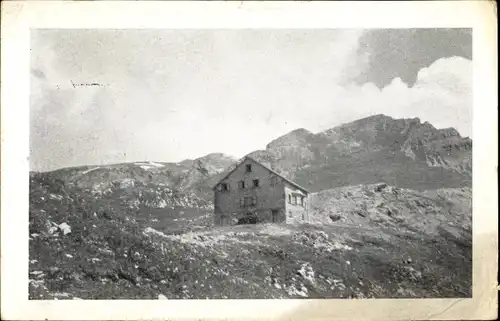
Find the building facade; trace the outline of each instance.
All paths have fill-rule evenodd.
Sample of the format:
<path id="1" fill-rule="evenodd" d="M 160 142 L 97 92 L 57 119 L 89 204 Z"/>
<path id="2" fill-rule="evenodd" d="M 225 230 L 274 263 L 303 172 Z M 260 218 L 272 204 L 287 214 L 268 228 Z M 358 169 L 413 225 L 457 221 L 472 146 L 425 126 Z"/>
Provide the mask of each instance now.
<path id="1" fill-rule="evenodd" d="M 251 158 L 247 156 L 239 165 L 214 186 L 214 205 L 215 225 L 222 226 L 239 224 L 272 222 L 279 223 L 291 223 L 304 222 L 308 220 L 308 210 L 309 202 L 307 190 Z"/>

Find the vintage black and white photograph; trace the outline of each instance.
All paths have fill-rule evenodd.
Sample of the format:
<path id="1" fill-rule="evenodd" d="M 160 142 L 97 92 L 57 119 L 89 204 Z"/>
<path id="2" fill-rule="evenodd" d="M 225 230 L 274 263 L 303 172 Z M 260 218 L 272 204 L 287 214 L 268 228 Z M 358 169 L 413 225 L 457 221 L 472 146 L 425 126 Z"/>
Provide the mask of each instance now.
<path id="1" fill-rule="evenodd" d="M 30 42 L 29 300 L 121 299 L 266 299 L 471 298 L 472 292 L 472 30 L 463 28 L 401 29 L 31 29 Z"/>

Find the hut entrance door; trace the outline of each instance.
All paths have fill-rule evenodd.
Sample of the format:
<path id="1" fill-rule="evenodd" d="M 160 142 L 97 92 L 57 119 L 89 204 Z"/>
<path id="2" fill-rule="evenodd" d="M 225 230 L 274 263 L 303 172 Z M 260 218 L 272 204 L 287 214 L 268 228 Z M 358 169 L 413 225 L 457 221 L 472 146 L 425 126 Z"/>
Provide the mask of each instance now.
<path id="1" fill-rule="evenodd" d="M 274 223 L 278 222 L 278 210 L 272 210 L 271 213 L 272 211 L 271 215 L 272 213 L 272 222 Z"/>

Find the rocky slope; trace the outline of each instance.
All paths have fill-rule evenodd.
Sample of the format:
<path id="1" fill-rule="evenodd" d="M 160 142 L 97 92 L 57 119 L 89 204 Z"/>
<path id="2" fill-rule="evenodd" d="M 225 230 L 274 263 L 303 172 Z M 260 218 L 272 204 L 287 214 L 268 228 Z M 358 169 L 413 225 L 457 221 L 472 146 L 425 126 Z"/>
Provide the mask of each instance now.
<path id="1" fill-rule="evenodd" d="M 128 206 L 118 207 L 100 198 L 93 202 L 92 195 L 56 187 L 36 179 L 31 197 L 29 294 L 31 299 L 124 299 L 189 298 L 194 299 L 217 298 L 337 298 L 430 297 L 471 297 L 472 267 L 470 189 L 449 189 L 422 193 L 381 184 L 336 189 L 315 195 L 312 223 L 296 225 L 261 225 L 214 228 L 203 213 L 173 213 L 167 210 L 161 216 L 149 211 L 146 203 L 139 204 L 141 210 Z M 193 228 L 189 231 L 171 230 L 183 217 L 182 225 Z M 163 195 L 169 204 L 185 199 Z"/>

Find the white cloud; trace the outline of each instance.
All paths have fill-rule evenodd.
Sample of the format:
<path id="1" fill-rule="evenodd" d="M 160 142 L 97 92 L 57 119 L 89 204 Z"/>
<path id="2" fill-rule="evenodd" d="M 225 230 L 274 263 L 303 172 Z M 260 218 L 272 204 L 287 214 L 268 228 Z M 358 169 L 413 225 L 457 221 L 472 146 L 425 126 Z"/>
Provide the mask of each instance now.
<path id="1" fill-rule="evenodd" d="M 75 165 L 141 160 L 172 161 L 197 157 L 213 152 L 222 152 L 239 156 L 264 147 L 269 141 L 291 130 L 301 127 L 317 131 L 373 114 L 383 113 L 395 117 L 419 117 L 439 127 L 455 126 L 462 134 L 470 135 L 471 87 L 471 61 L 459 58 L 442 59 L 420 71 L 416 85 L 410 88 L 398 78 L 381 90 L 369 83 L 359 86 L 345 84 L 363 70 L 368 58 L 357 53 L 361 31 L 305 31 L 233 31 L 206 33 L 153 31 L 122 34 L 88 33 L 42 37 L 38 40 L 32 67 L 44 73 L 45 78 L 32 77 L 32 129 L 33 168 L 41 169 Z M 70 81 L 79 82 L 98 82 L 110 85 L 102 88 L 72 88 Z"/>
<path id="2" fill-rule="evenodd" d="M 427 121 L 439 128 L 454 127 L 464 136 L 472 137 L 472 61 L 463 58 L 454 57 L 440 59 L 427 68 L 422 69 L 419 73 L 416 84 L 411 88 L 399 78 L 395 78 L 390 84 L 380 90 L 371 82 L 360 86 L 356 85 L 341 86 L 336 85 L 326 92 L 330 93 L 328 99 L 315 102 L 312 98 L 310 106 L 302 121 L 309 126 L 304 126 L 314 130 L 324 130 L 340 124 L 375 114 L 384 114 L 396 118 L 411 118 L 418 117 L 423 121 Z"/>

